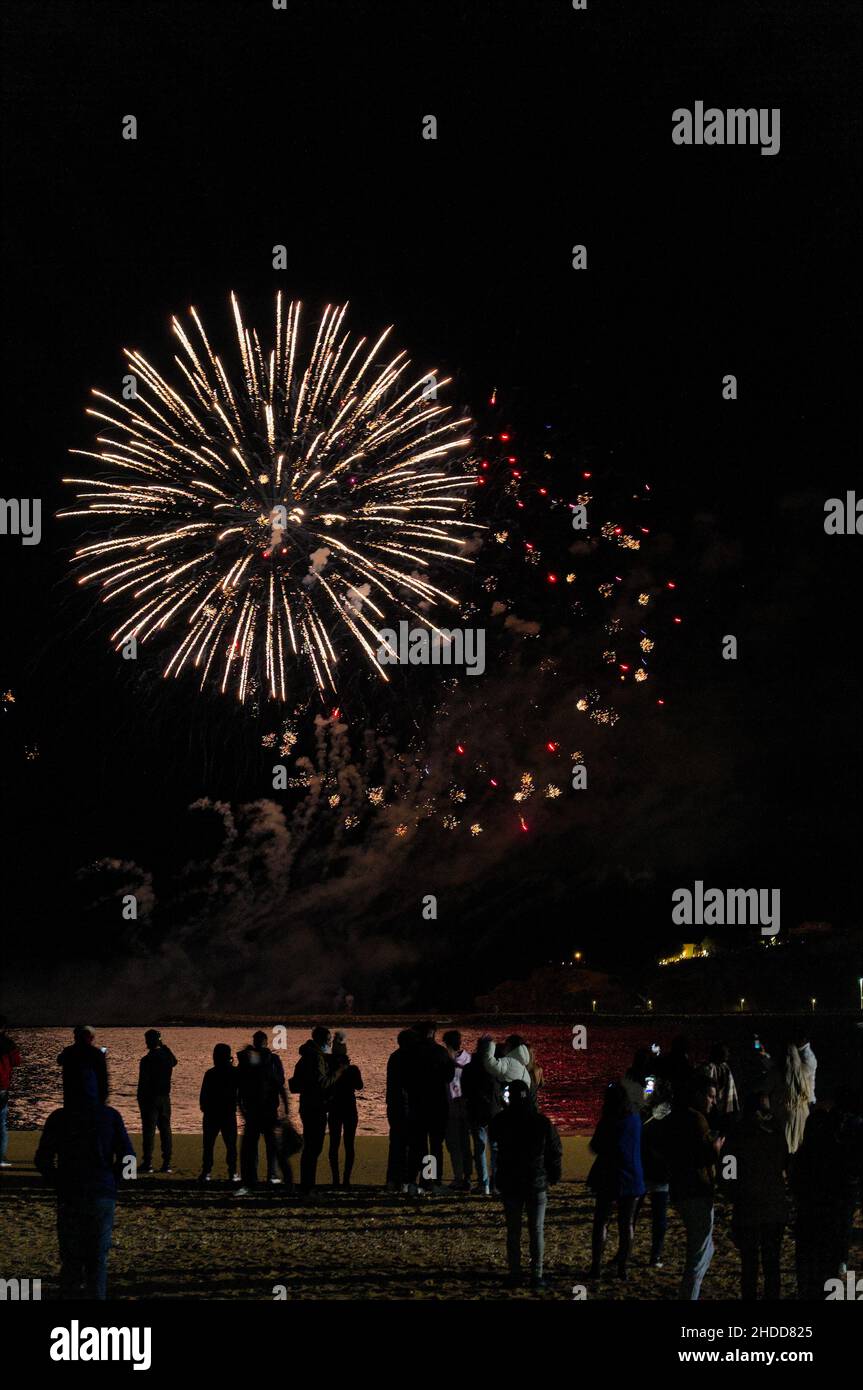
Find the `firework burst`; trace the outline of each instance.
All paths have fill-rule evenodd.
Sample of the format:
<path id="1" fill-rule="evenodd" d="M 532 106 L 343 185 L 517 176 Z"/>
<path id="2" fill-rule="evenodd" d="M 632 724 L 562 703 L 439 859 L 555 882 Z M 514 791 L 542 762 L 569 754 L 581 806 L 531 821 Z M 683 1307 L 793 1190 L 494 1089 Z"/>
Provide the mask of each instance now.
<path id="1" fill-rule="evenodd" d="M 439 631 L 430 616 L 439 605 L 457 606 L 457 598 L 432 582 L 439 570 L 473 563 L 461 553 L 465 531 L 476 532 L 477 524 L 461 518 L 474 478 L 453 467 L 454 457 L 470 443 L 470 423 L 437 402 L 437 391 L 448 383 L 433 372 L 412 381 L 406 353 L 383 354 L 390 328 L 371 346 L 343 330 L 347 306 L 327 306 L 304 351 L 299 301 L 285 305 L 277 294 L 272 348 L 266 353 L 255 329 L 246 328 L 235 296 L 231 296 L 242 374 L 236 382 L 213 350 L 194 307 L 188 332 L 176 317 L 172 324 L 180 349 L 174 360 L 184 380 L 175 388 L 138 351 L 124 351 L 135 384 L 133 401 L 120 401 L 95 390 L 100 406 L 87 412 L 105 425 L 97 449 L 71 451 L 99 462 L 99 477 L 64 479 L 78 487 L 77 504 L 60 515 L 85 517 L 104 534 L 75 552 L 80 584 L 100 584 L 105 602 L 116 599 L 128 609 L 111 639 L 117 649 L 167 633 L 172 642 L 163 674 L 178 677 L 186 669 L 243 701 L 259 691 L 281 702 L 295 699 L 310 682 L 322 697 L 336 690 L 338 661 L 357 655 L 387 681 L 377 657 L 380 629 L 407 615 L 433 632 Z"/>

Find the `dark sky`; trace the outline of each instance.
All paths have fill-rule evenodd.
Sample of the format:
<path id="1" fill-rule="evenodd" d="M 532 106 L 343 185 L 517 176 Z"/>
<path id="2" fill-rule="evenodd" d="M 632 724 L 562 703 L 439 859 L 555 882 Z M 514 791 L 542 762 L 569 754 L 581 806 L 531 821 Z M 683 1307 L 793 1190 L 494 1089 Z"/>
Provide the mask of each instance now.
<path id="1" fill-rule="evenodd" d="M 859 538 L 823 535 L 824 499 L 863 484 L 859 460 L 859 14 L 854 4 L 595 4 L 578 14 L 565 5 L 291 2 L 284 14 L 263 3 L 18 3 L 4 19 L 4 496 L 42 496 L 44 538 L 38 548 L 0 537 L 4 601 L 3 684 L 17 695 L 3 722 L 10 819 L 3 879 L 14 906 L 8 989 L 31 1002 L 47 972 L 58 999 L 74 957 L 77 991 L 93 952 L 110 986 L 115 950 L 171 952 L 171 927 L 155 943 L 107 942 L 81 914 L 75 870 L 106 855 L 154 868 L 202 852 L 187 841 L 187 805 L 201 795 L 242 803 L 264 795 L 241 717 L 174 685 L 156 694 L 128 681 L 67 571 L 74 532 L 56 518 L 68 447 L 89 447 L 88 388 L 118 389 L 123 344 L 167 362 L 169 315 L 194 302 L 225 339 L 227 290 L 238 290 L 253 322 L 265 318 L 276 287 L 315 305 L 350 298 L 354 325 L 371 332 L 394 321 L 402 341 L 455 374 L 457 397 L 478 412 L 494 384 L 517 437 L 535 439 L 549 421 L 564 444 L 549 482 L 567 493 L 572 469 L 651 479 L 662 542 L 656 573 L 675 572 L 684 624 L 660 665 L 667 719 L 622 720 L 613 749 L 596 753 L 600 784 L 586 809 L 569 804 L 540 836 L 444 864 L 437 843 L 397 867 L 373 849 L 355 872 L 349 925 L 332 949 L 381 970 L 403 972 L 390 999 L 470 995 L 585 937 L 601 955 L 610 920 L 626 935 L 635 961 L 676 935 L 669 927 L 671 887 L 694 880 L 782 888 L 784 918 L 856 923 L 854 807 L 859 779 Z M 670 139 L 671 111 L 695 103 L 781 108 L 782 151 L 771 159 L 750 148 L 675 148 Z M 291 976 L 341 912 L 340 902 L 303 900 L 301 937 L 278 935 L 293 910 L 270 900 L 263 911 L 267 955 Z M 416 925 L 418 891 L 441 894 L 439 926 Z M 317 957 L 312 972 L 324 990 L 351 977 Z M 257 934 L 246 939 L 244 989 L 254 998 Z M 588 245 L 588 272 L 570 268 L 573 243 Z M 721 637 L 738 636 L 738 662 L 720 660 Z M 739 400 L 720 399 L 724 373 L 738 375 Z M 274 273 L 270 248 L 285 243 L 290 269 Z M 138 141 L 119 138 L 124 114 L 138 116 Z M 438 140 L 421 140 L 421 119 L 438 116 Z M 455 985 L 449 973 L 453 950 L 465 966 Z M 574 714 L 562 699 L 556 727 Z"/>

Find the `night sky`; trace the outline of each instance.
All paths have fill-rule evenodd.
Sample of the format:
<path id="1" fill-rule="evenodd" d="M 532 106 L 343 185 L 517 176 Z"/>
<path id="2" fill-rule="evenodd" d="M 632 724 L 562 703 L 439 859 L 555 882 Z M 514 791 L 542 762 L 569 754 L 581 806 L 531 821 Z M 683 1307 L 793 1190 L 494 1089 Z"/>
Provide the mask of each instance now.
<path id="1" fill-rule="evenodd" d="M 623 8 L 487 3 L 383 6 L 295 0 L 281 13 L 264 3 L 20 3 L 4 21 L 4 496 L 43 498 L 42 544 L 0 536 L 5 601 L 0 683 L 16 695 L 1 717 L 6 787 L 4 1008 L 19 1017 L 73 1002 L 109 1010 L 119 994 L 191 1009 L 280 999 L 311 1006 L 350 986 L 364 1005 L 457 1005 L 579 943 L 606 966 L 651 959 L 680 936 L 671 923 L 670 890 L 699 878 L 719 886 L 780 887 L 786 925 L 810 919 L 857 925 L 859 538 L 824 535 L 824 500 L 859 487 L 859 281 L 847 278 L 859 215 L 859 108 L 851 105 L 860 22 L 855 5 L 644 3 Z M 651 574 L 677 583 L 673 609 L 664 605 L 649 700 L 622 699 L 620 724 L 590 745 L 591 788 L 542 811 L 528 835 L 499 825 L 480 846 L 430 833 L 403 853 L 371 833 L 347 859 L 329 859 L 324 831 L 278 886 L 234 913 L 216 888 L 193 928 L 172 882 L 190 860 L 204 878 L 212 841 L 191 826 L 187 806 L 203 796 L 240 806 L 267 796 L 269 767 L 255 722 L 230 702 L 132 672 L 112 653 L 103 616 L 68 574 L 76 527 L 57 518 L 69 448 L 90 448 L 89 388 L 118 392 L 125 344 L 168 366 L 170 315 L 195 303 L 220 344 L 229 340 L 228 290 L 238 291 L 250 322 L 268 324 L 276 288 L 315 307 L 350 298 L 352 327 L 373 334 L 392 321 L 417 362 L 438 363 L 454 376 L 453 397 L 483 425 L 496 386 L 494 420 L 531 459 L 548 436 L 555 456 L 542 479 L 566 497 L 586 468 L 613 498 L 651 482 Z M 530 681 L 520 666 L 489 677 L 510 722 L 493 739 L 511 768 L 548 738 L 574 749 L 585 745 L 569 685 L 530 712 Z M 781 153 L 770 158 L 751 148 L 676 148 L 669 137 L 672 109 L 705 103 L 782 108 Z M 134 932 L 85 900 L 79 870 L 106 857 L 144 866 L 166 911 Z M 461 732 L 458 706 L 427 728 L 429 757 L 439 772 Z M 506 584 L 551 634 L 557 622 L 519 573 Z M 564 543 L 565 520 L 537 513 L 534 531 L 550 554 Z M 438 921 L 421 921 L 420 897 L 438 895 Z M 722 401 L 722 375 L 737 374 L 739 400 Z M 124 114 L 138 116 L 138 141 L 120 139 Z M 588 246 L 588 271 L 571 269 L 573 244 Z M 737 662 L 720 657 L 725 633 L 739 638 Z M 272 270 L 273 245 L 288 246 L 288 270 Z M 438 116 L 438 140 L 420 138 L 425 114 Z M 380 715 L 397 731 L 403 712 Z"/>

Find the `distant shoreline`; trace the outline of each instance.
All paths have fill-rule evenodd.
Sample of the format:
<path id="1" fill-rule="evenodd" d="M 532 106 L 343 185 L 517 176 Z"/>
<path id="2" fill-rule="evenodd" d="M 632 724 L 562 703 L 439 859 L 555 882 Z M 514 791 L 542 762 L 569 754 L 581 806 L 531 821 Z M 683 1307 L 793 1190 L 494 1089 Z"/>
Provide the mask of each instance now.
<path id="1" fill-rule="evenodd" d="M 228 1012 L 170 1015 L 147 1014 L 130 1020 L 128 1016 L 119 1021 L 87 1015 L 86 1020 L 102 1028 L 142 1028 L 156 1024 L 161 1028 L 243 1026 L 275 1022 L 286 1027 L 303 1027 L 320 1023 L 331 1026 L 349 1027 L 403 1027 L 429 1018 L 441 1026 L 452 1023 L 465 1025 L 522 1023 L 551 1024 L 585 1020 L 622 1025 L 661 1021 L 687 1021 L 717 1019 L 805 1019 L 813 1023 L 822 1020 L 855 1020 L 863 1029 L 863 1011 L 857 1009 L 808 1011 L 804 1010 L 784 1010 L 689 1012 L 678 1010 L 623 1012 L 578 1009 L 549 1012 L 446 1012 L 431 1010 L 406 1013 L 387 1013 L 371 1014 L 324 1011 L 313 1013 L 282 1013 L 275 1009 L 264 1008 L 258 1013 L 234 1013 Z M 85 1016 L 77 1014 L 74 1018 L 39 1022 L 15 1019 L 11 1029 L 70 1028 Z"/>

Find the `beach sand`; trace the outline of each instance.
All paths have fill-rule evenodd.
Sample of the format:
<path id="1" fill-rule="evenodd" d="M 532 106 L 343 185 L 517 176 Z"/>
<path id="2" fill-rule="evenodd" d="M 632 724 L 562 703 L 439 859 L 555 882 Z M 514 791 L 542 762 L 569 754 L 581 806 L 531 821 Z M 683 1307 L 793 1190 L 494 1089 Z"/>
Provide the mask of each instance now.
<path id="1" fill-rule="evenodd" d="M 289 1299 L 449 1300 L 511 1298 L 574 1299 L 573 1286 L 586 1283 L 593 1200 L 583 1181 L 590 1164 L 587 1136 L 564 1136 L 564 1179 L 550 1194 L 546 1226 L 546 1291 L 502 1290 L 506 1270 L 501 1202 L 477 1195 L 449 1193 L 420 1201 L 384 1192 L 387 1138 L 368 1136 L 359 1138 L 352 1190 L 322 1189 L 313 1199 L 286 1199 L 283 1188 L 271 1185 L 239 1199 L 224 1178 L 222 1142 L 217 1145 L 213 1183 L 199 1187 L 200 1139 L 192 1135 L 176 1135 L 172 1175 L 143 1175 L 126 1187 L 118 1204 L 109 1274 L 109 1299 L 216 1299 L 273 1300 L 275 1286 L 283 1286 Z M 0 1177 L 0 1237 L 5 1277 L 41 1278 L 43 1299 L 57 1298 L 56 1200 L 31 1165 L 38 1137 L 36 1130 L 11 1132 L 9 1157 L 14 1166 Z M 648 1269 L 649 1213 L 637 1229 L 629 1279 L 621 1284 L 610 1267 L 597 1287 L 587 1285 L 590 1298 L 625 1300 L 675 1300 L 683 1253 L 683 1228 L 672 1209 L 663 1269 Z M 739 1259 L 728 1232 L 730 1209 L 718 1203 L 716 1221 L 716 1253 L 703 1290 L 703 1299 L 739 1299 Z M 793 1243 L 786 1233 L 783 1249 L 783 1298 L 794 1298 Z M 610 1261 L 617 1244 L 612 1231 L 607 1249 Z M 319 1178 L 330 1177 L 326 1161 L 319 1164 Z M 140 1135 L 131 1136 L 140 1154 Z"/>

